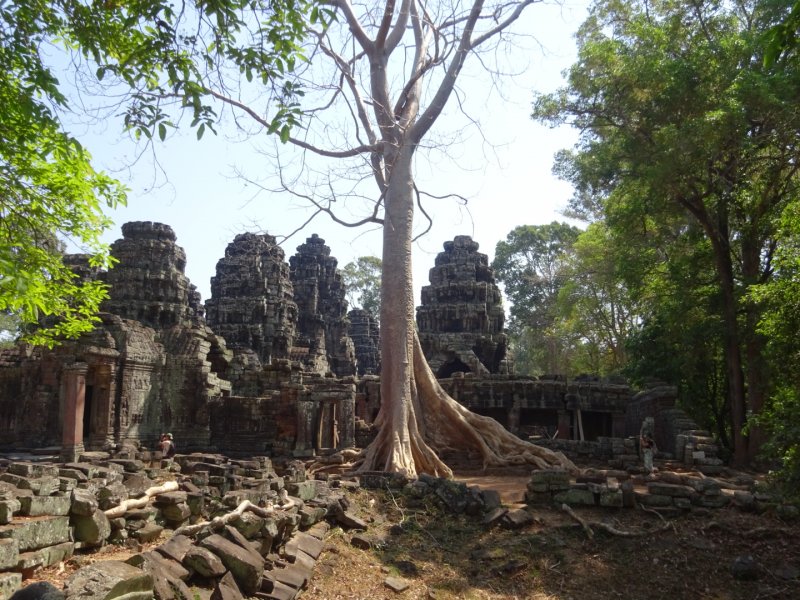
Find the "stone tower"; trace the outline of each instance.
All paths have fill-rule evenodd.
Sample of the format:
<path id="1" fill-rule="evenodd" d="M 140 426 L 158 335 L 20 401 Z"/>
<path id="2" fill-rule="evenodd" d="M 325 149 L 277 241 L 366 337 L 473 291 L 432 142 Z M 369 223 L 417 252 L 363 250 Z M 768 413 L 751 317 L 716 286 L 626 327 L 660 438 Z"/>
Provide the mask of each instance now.
<path id="1" fill-rule="evenodd" d="M 251 349 L 259 358 L 262 364 L 270 364 L 272 359 L 289 358 L 294 341 L 297 318 L 297 306 L 293 299 L 293 289 L 283 251 L 277 244 L 274 237 L 266 234 L 243 233 L 239 235 L 227 246 L 224 257 L 217 262 L 216 276 L 211 278 L 211 297 L 206 303 L 206 319 L 211 328 L 225 339 L 228 347 L 234 349 Z"/>
<path id="2" fill-rule="evenodd" d="M 355 374 L 355 353 L 352 341 L 348 334 L 347 305 L 342 277 L 337 268 L 337 260 L 330 255 L 330 249 L 317 234 L 313 234 L 304 244 L 298 246 L 296 254 L 290 258 L 290 274 L 294 289 L 294 296 L 298 309 L 298 326 L 295 341 L 296 353 L 295 358 L 301 359 L 309 370 L 323 374 L 331 370 L 338 378 Z"/>
<path id="3" fill-rule="evenodd" d="M 430 285 L 423 287 L 421 293 L 421 305 L 417 309 L 417 322 L 423 351 L 437 377 L 444 378 L 458 371 L 484 375 L 504 372 L 506 366 L 507 338 L 503 331 L 504 321 L 501 292 L 497 286 L 486 255 L 478 252 L 479 245 L 468 236 L 456 236 L 454 240 L 445 242 L 444 251 L 436 257 L 435 265 L 429 272 Z"/>
<path id="4" fill-rule="evenodd" d="M 135 320 L 155 329 L 161 329 L 188 322 L 190 318 L 196 316 L 199 306 L 194 289 L 184 273 L 186 258 L 184 250 L 176 244 L 176 235 L 171 227 L 164 224 L 146 221 L 142 222 L 128 222 L 122 226 L 123 238 L 111 244 L 111 253 L 119 262 L 103 276 L 109 287 L 109 299 L 103 303 L 103 310 L 126 319 Z M 193 302 L 190 307 L 190 295 Z"/>
<path id="5" fill-rule="evenodd" d="M 357 372 L 359 376 L 368 375 L 377 375 L 380 371 L 380 344 L 378 323 L 370 311 L 362 309 L 353 309 L 347 314 L 350 322 L 348 331 L 354 345 L 357 361 Z"/>

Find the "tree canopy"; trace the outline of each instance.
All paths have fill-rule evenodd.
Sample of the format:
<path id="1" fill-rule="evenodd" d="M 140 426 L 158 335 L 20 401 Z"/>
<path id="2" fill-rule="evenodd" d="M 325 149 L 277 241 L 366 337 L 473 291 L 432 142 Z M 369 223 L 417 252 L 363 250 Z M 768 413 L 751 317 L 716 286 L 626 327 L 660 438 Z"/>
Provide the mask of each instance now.
<path id="1" fill-rule="evenodd" d="M 81 281 L 61 259 L 65 240 L 86 254 L 91 268 L 108 268 L 112 262 L 100 235 L 110 224 L 102 210 L 125 202 L 125 189 L 105 173 L 94 170 L 89 153 L 64 127 L 62 117 L 70 108 L 49 55 L 63 56 L 68 70 L 89 70 L 120 95 L 125 126 L 138 136 L 164 138 L 175 125 L 173 106 L 190 112 L 198 138 L 217 122 L 217 113 L 211 105 L 212 86 L 221 71 L 233 69 L 245 82 L 257 77 L 271 91 L 267 103 L 274 108 L 267 127 L 285 141 L 298 118 L 296 85 L 283 78 L 303 57 L 300 46 L 307 22 L 319 22 L 327 13 L 307 0 L 226 0 L 222 2 L 199 0 L 177 9 L 168 1 L 86 2 L 79 0 L 36 1 L 0 4 L 0 224 L 0 310 L 18 315 L 31 342 L 53 345 L 62 336 L 73 337 L 91 328 L 106 289 L 97 281 Z M 42 317 L 50 317 L 42 328 Z"/>
<path id="2" fill-rule="evenodd" d="M 343 278 L 347 288 L 348 301 L 352 307 L 359 308 L 369 311 L 374 317 L 378 318 L 380 311 L 381 277 L 382 262 L 380 258 L 373 256 L 361 256 L 356 261 L 346 264 L 342 271 Z"/>
<path id="3" fill-rule="evenodd" d="M 665 230 L 701 233 L 697 241 L 708 253 L 692 252 L 693 257 L 707 256 L 714 279 L 697 284 L 715 287 L 707 305 L 720 319 L 725 372 L 723 386 L 730 409 L 730 430 L 738 462 L 753 458 L 761 442 L 757 429 L 745 435 L 746 414 L 759 414 L 770 391 L 763 349 L 764 340 L 756 328 L 764 307 L 746 297 L 747 290 L 774 277 L 773 257 L 777 242 L 776 218 L 797 194 L 800 117 L 796 100 L 800 91 L 800 74 L 794 65 L 775 72 L 764 67 L 763 34 L 784 16 L 782 3 L 754 1 L 731 4 L 669 1 L 623 3 L 600 0 L 578 33 L 579 61 L 569 70 L 567 86 L 558 93 L 536 97 L 534 117 L 552 123 L 570 122 L 583 132 L 576 148 L 558 155 L 556 171 L 575 185 L 572 210 L 591 219 L 601 219 L 619 239 L 631 240 L 631 233 L 637 231 L 644 249 L 637 261 L 642 275 L 666 270 L 676 247 L 656 244 L 668 242 Z"/>

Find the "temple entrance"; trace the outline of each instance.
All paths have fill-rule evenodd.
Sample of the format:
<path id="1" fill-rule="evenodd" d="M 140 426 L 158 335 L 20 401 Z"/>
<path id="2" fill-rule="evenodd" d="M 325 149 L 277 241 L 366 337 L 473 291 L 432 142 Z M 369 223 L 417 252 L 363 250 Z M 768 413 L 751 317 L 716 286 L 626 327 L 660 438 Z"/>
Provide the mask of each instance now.
<path id="1" fill-rule="evenodd" d="M 554 438 L 558 430 L 558 413 L 554 410 L 550 410 L 534 408 L 521 408 L 519 416 L 519 434 L 523 439 L 532 438 Z"/>
<path id="2" fill-rule="evenodd" d="M 472 370 L 467 365 L 457 358 L 452 358 L 442 365 L 436 373 L 436 377 L 439 379 L 443 379 L 451 377 L 454 373 L 459 372 L 470 373 Z"/>
<path id="3" fill-rule="evenodd" d="M 314 449 L 318 452 L 324 453 L 336 450 L 339 444 L 337 413 L 337 403 L 333 402 L 321 402 L 318 408 L 316 435 Z"/>

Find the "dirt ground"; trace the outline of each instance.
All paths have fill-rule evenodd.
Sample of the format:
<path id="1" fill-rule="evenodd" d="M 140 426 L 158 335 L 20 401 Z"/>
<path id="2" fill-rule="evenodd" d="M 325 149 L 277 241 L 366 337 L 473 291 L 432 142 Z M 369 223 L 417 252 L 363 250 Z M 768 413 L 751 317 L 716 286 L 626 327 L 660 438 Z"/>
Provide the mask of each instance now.
<path id="1" fill-rule="evenodd" d="M 800 522 L 784 522 L 773 514 L 747 514 L 736 509 L 700 510 L 664 517 L 638 509 L 574 509 L 581 518 L 590 522 L 605 522 L 631 538 L 595 529 L 592 539 L 572 517 L 554 508 L 531 508 L 535 522 L 520 530 L 488 528 L 472 517 L 445 515 L 432 499 L 424 506 L 408 508 L 401 498 L 385 493 L 359 492 L 353 505 L 371 523 L 367 534 L 375 543 L 366 551 L 351 545 L 352 534 L 335 528 L 330 535 L 313 580 L 301 597 L 306 600 L 365 599 L 509 599 L 566 600 L 619 598 L 636 600 L 675 599 L 729 600 L 800 599 Z M 474 474 L 457 479 L 500 490 L 505 503 L 521 500 L 528 477 L 518 475 L 481 477 Z M 735 579 L 731 571 L 735 562 L 752 565 L 747 579 Z M 401 593 L 388 589 L 386 579 L 399 576 L 410 587 Z"/>
<path id="2" fill-rule="evenodd" d="M 369 523 L 369 530 L 360 534 L 372 542 L 370 549 L 358 549 L 351 542 L 355 533 L 335 528 L 329 533 L 312 581 L 301 595 L 304 600 L 368 599 L 491 600 L 507 599 L 570 600 L 618 598 L 636 600 L 679 599 L 721 600 L 800 599 L 800 521 L 784 521 L 774 513 L 752 514 L 733 509 L 699 510 L 664 517 L 639 509 L 574 509 L 587 522 L 603 522 L 631 536 L 613 535 L 595 527 L 593 538 L 570 516 L 554 508 L 530 508 L 534 522 L 518 531 L 486 526 L 477 518 L 444 513 L 433 497 L 410 500 L 398 493 L 361 490 L 351 495 L 351 509 Z M 500 491 L 504 503 L 520 506 L 528 476 L 518 473 L 487 475 L 461 473 L 456 479 Z M 95 560 L 123 560 L 140 549 L 109 547 L 101 552 L 75 556 L 64 564 L 38 572 L 34 580 L 48 580 L 60 587 L 74 570 Z M 752 565 L 747 579 L 733 578 L 732 569 L 736 563 Z M 396 577 L 409 587 L 400 593 L 390 589 L 386 582 Z"/>

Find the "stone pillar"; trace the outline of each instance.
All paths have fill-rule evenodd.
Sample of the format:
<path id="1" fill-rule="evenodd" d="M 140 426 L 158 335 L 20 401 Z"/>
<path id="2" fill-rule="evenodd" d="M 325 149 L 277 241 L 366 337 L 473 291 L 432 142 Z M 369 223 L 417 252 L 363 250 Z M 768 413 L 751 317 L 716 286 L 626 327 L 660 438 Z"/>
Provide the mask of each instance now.
<path id="1" fill-rule="evenodd" d="M 314 427 L 315 403 L 311 401 L 303 400 L 298 399 L 296 403 L 297 425 L 297 434 L 293 454 L 298 457 L 308 457 L 314 455 Z"/>
<path id="2" fill-rule="evenodd" d="M 558 424 L 557 439 L 570 439 L 570 412 L 566 410 L 558 410 Z"/>
<path id="3" fill-rule="evenodd" d="M 88 365 L 84 363 L 75 363 L 64 368 L 64 401 L 61 458 L 63 462 L 76 462 L 84 450 L 83 437 L 83 424 L 86 386 L 86 376 L 88 369 Z"/>
<path id="4" fill-rule="evenodd" d="M 341 400 L 339 404 L 339 411 L 337 415 L 339 437 L 337 449 L 351 448 L 355 446 L 355 407 L 356 401 L 355 386 L 352 386 L 350 394 Z"/>

